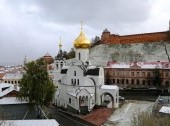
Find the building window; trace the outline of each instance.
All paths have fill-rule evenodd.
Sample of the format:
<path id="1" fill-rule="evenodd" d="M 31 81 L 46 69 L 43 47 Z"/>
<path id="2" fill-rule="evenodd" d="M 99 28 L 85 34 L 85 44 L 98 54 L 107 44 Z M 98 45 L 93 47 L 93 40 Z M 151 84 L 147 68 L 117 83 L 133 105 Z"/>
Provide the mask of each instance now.
<path id="1" fill-rule="evenodd" d="M 142 84 L 145 85 L 145 80 L 144 81 L 143 79 Z"/>
<path id="2" fill-rule="evenodd" d="M 113 75 L 114 77 L 115 73 L 113 70 Z"/>
<path id="3" fill-rule="evenodd" d="M 165 77 L 168 77 L 170 75 L 167 73 L 165 73 Z"/>
<path id="4" fill-rule="evenodd" d="M 148 80 L 148 84 L 149 86 L 151 82 L 149 81 L 151 80 Z"/>
<path id="5" fill-rule="evenodd" d="M 126 84 L 128 84 L 128 79 L 126 79 Z"/>
<path id="6" fill-rule="evenodd" d="M 92 99 L 92 104 L 94 104 L 94 99 Z"/>
<path id="7" fill-rule="evenodd" d="M 137 85 L 139 85 L 139 79 L 137 79 Z"/>
<path id="8" fill-rule="evenodd" d="M 165 86 L 168 87 L 169 87 L 169 81 L 165 81 Z"/>
<path id="9" fill-rule="evenodd" d="M 119 79 L 117 79 L 117 84 L 119 84 Z"/>
<path id="10" fill-rule="evenodd" d="M 81 58 L 81 54 L 79 52 L 79 61 Z"/>
<path id="11" fill-rule="evenodd" d="M 131 82 L 132 86 L 134 83 L 134 79 L 132 79 Z"/>
<path id="12" fill-rule="evenodd" d="M 58 62 L 56 65 L 56 69 L 58 69 Z"/>
<path id="13" fill-rule="evenodd" d="M 150 77 L 150 72 L 148 72 L 148 76 Z"/>
<path id="14" fill-rule="evenodd" d="M 137 76 L 140 76 L 140 72 L 137 72 Z"/>
<path id="15" fill-rule="evenodd" d="M 131 76 L 134 76 L 134 72 L 131 72 Z"/>
<path id="16" fill-rule="evenodd" d="M 122 79 L 122 84 L 124 84 L 124 79 Z"/>
<path id="17" fill-rule="evenodd" d="M 129 72 L 127 70 L 126 72 L 126 76 L 129 76 Z"/>
<path id="18" fill-rule="evenodd" d="M 74 76 L 76 76 L 76 71 L 74 71 Z"/>
<path id="19" fill-rule="evenodd" d="M 71 98 L 69 98 L 69 102 L 71 105 Z"/>
<path id="20" fill-rule="evenodd" d="M 10 82 L 13 84 L 13 81 Z"/>
<path id="21" fill-rule="evenodd" d="M 7 83 L 7 81 L 4 82 Z"/>
<path id="22" fill-rule="evenodd" d="M 72 78 L 71 80 L 71 84 L 73 84 L 74 83 Z"/>
<path id="23" fill-rule="evenodd" d="M 113 85 L 115 83 L 115 79 L 113 79 Z"/>
<path id="24" fill-rule="evenodd" d="M 79 85 L 79 79 L 77 79 L 77 85 Z"/>
<path id="25" fill-rule="evenodd" d="M 142 76 L 145 77 L 145 72 L 142 72 Z"/>
<path id="26" fill-rule="evenodd" d="M 7 82 L 10 83 L 10 81 Z"/>
<path id="27" fill-rule="evenodd" d="M 63 66 L 63 62 L 61 62 L 61 69 Z"/>
<path id="28" fill-rule="evenodd" d="M 74 79 L 74 85 L 76 85 L 76 79 Z"/>

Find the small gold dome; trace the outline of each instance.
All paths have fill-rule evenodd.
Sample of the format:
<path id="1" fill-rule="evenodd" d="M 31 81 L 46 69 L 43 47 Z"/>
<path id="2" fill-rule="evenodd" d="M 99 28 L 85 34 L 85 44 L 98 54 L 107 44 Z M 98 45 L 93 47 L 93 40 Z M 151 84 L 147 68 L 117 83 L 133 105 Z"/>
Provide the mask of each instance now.
<path id="1" fill-rule="evenodd" d="M 81 31 L 79 36 L 75 39 L 74 43 L 74 47 L 77 48 L 89 48 L 90 47 L 90 43 L 91 43 L 86 37 L 84 33 Z"/>

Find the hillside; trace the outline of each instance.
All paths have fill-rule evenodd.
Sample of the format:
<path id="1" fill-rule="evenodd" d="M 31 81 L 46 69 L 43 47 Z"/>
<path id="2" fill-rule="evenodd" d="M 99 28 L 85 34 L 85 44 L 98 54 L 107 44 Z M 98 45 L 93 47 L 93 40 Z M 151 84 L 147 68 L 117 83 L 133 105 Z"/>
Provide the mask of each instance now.
<path id="1" fill-rule="evenodd" d="M 90 49 L 90 62 L 94 65 L 104 65 L 110 60 L 124 62 L 144 61 L 146 62 L 157 61 L 168 61 L 168 58 L 166 54 L 164 43 L 160 42 L 154 42 L 150 43 L 128 44 L 115 44 L 109 45 L 103 44 L 97 45 L 94 47 Z M 170 42 L 167 42 L 166 45 L 169 56 L 170 54 Z"/>

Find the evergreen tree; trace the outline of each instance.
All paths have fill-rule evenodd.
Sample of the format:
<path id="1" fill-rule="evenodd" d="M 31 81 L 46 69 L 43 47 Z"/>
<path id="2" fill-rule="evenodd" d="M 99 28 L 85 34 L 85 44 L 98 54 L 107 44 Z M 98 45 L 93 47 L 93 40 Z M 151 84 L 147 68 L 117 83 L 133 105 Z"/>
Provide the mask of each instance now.
<path id="1" fill-rule="evenodd" d="M 70 52 L 66 55 L 68 55 L 68 59 L 76 58 L 75 57 L 75 53 L 74 48 L 71 48 Z"/>
<path id="2" fill-rule="evenodd" d="M 25 68 L 25 73 L 21 81 L 20 88 L 20 93 L 19 97 L 22 98 L 28 98 L 30 103 L 34 103 L 38 105 L 43 105 L 45 102 L 45 104 L 49 103 L 52 99 L 53 95 L 55 91 L 55 88 L 53 84 L 49 78 L 47 70 L 47 66 L 43 58 L 25 64 L 24 70 Z"/>
<path id="3" fill-rule="evenodd" d="M 161 86 L 162 80 L 160 72 L 161 71 L 157 68 L 153 70 L 153 81 L 154 85 L 158 88 Z"/>

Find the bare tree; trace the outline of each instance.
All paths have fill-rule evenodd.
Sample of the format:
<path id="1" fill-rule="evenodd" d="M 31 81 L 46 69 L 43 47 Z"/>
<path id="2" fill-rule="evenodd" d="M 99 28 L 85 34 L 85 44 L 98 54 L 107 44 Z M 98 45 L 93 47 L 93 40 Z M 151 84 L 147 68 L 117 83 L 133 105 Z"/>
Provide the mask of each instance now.
<path id="1" fill-rule="evenodd" d="M 164 42 L 164 46 L 165 52 L 168 58 L 169 63 L 170 61 L 170 57 L 167 50 L 166 42 Z"/>

